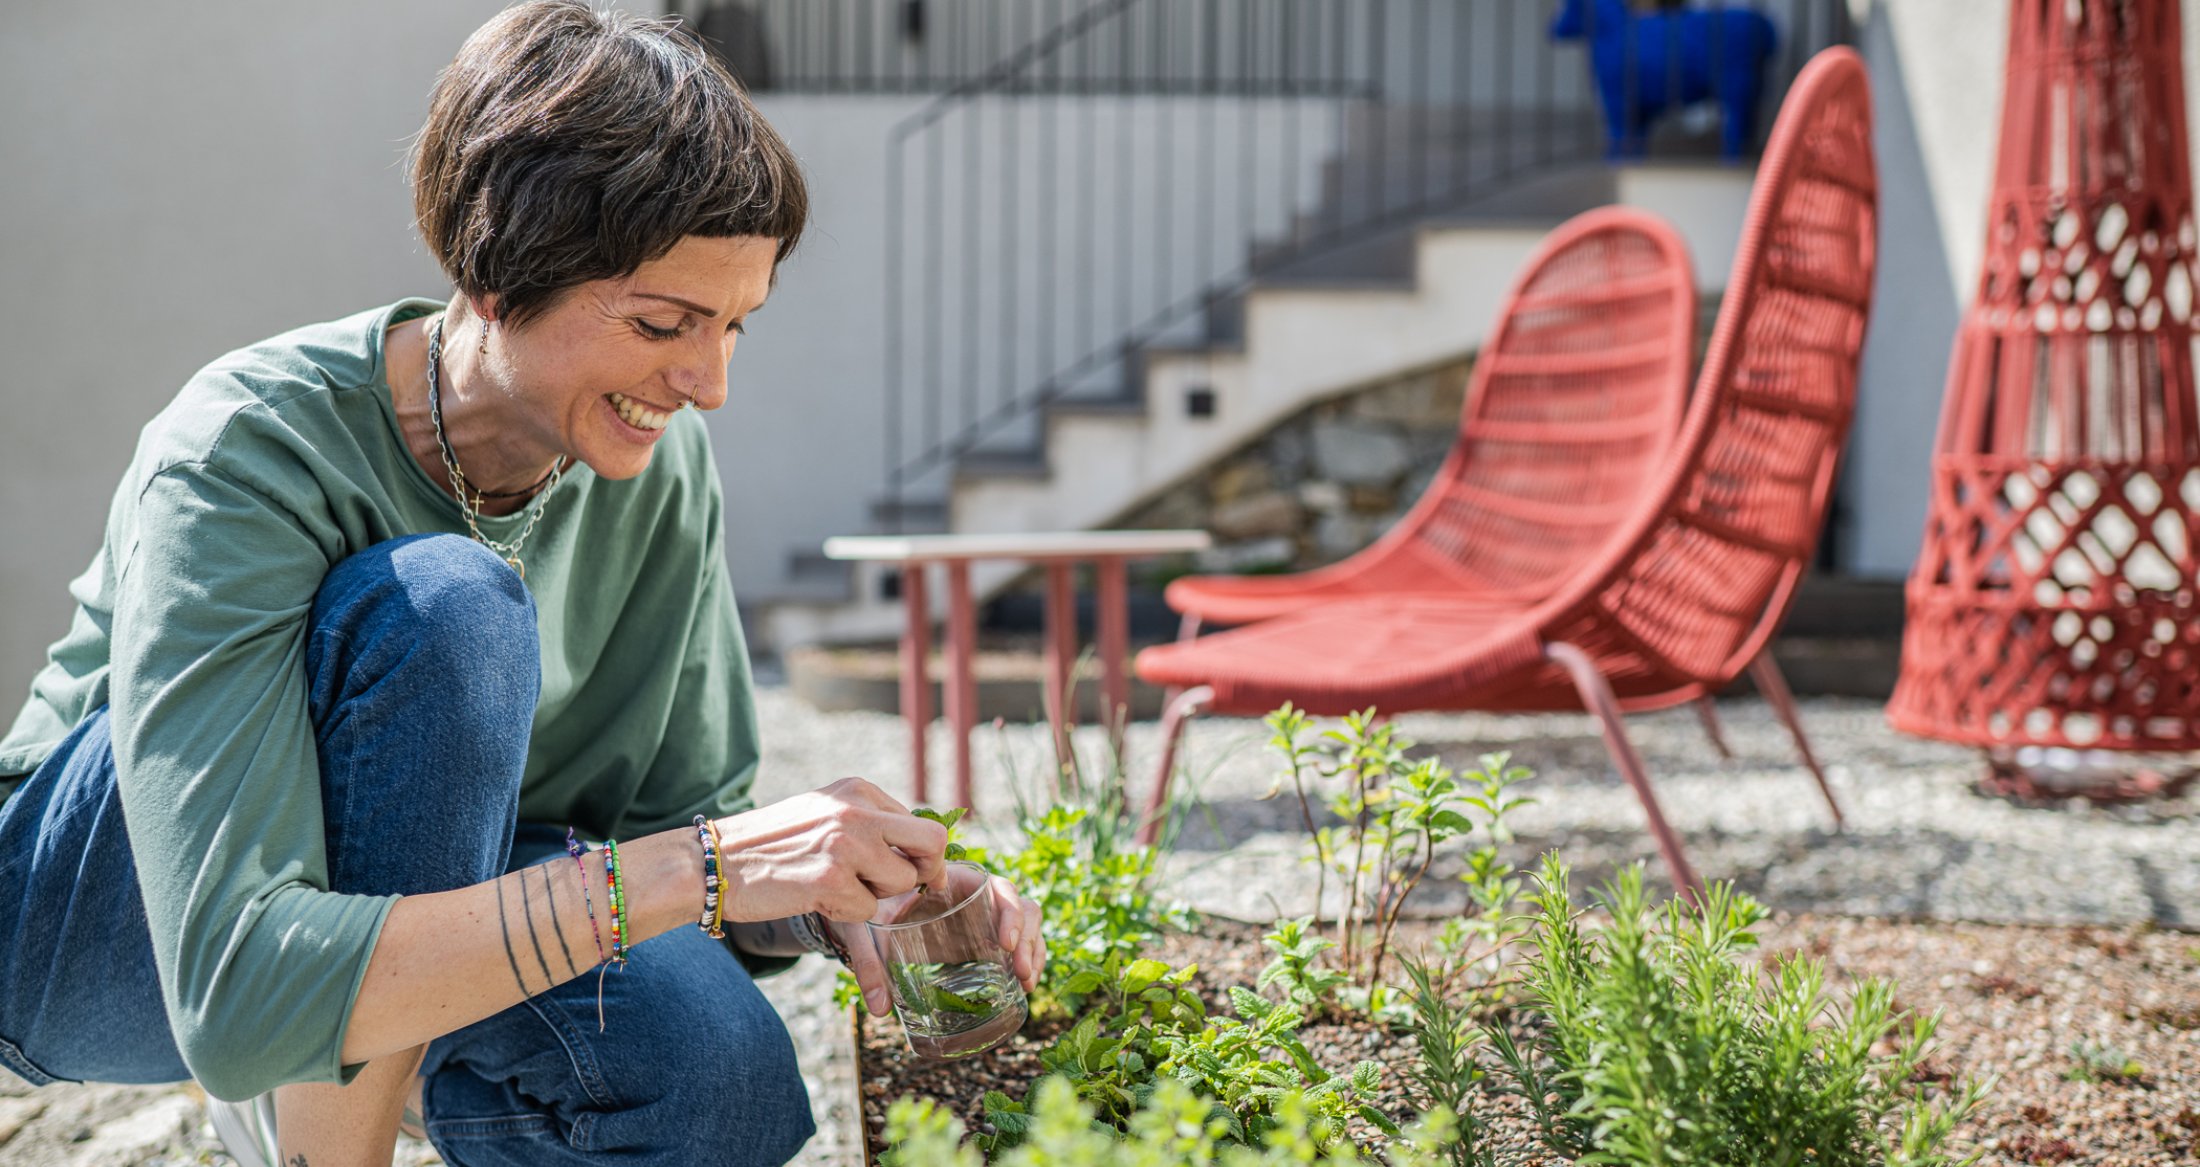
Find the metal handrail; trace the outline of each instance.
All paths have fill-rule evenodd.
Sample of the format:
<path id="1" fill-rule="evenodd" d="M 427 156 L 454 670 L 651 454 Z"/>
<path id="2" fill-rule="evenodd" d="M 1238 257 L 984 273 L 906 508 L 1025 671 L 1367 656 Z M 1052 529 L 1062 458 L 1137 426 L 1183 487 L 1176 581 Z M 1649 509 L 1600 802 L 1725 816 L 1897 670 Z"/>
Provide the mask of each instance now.
<path id="1" fill-rule="evenodd" d="M 1086 0 L 1053 0 L 1032 36 L 1011 35 L 1006 53 L 949 85 L 889 131 L 885 171 L 885 489 L 890 502 L 945 490 L 955 465 L 1021 426 L 1041 425 L 1049 404 L 1136 379 L 1136 353 L 1177 338 L 1204 345 L 1255 281 L 1340 256 L 1558 166 L 1595 160 L 1607 149 L 1584 47 L 1545 38 L 1557 0 Z M 1760 127 L 1811 49 L 1847 38 L 1843 0 L 1756 0 L 1715 6 L 1768 12 L 1784 33 L 1766 72 Z M 1593 31 L 1598 4 L 1584 0 Z"/>

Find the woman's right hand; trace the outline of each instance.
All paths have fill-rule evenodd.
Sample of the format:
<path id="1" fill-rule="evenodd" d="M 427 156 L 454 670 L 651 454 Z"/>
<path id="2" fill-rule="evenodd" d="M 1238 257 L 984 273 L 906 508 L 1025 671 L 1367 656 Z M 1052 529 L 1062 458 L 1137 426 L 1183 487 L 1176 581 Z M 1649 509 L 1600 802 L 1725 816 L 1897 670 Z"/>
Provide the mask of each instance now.
<path id="1" fill-rule="evenodd" d="M 841 922 L 867 921 L 875 914 L 877 901 L 945 878 L 946 828 L 917 816 L 866 779 L 846 778 L 824 788 L 718 821 L 722 841 L 725 918 L 729 921 L 775 920 L 815 911 Z"/>

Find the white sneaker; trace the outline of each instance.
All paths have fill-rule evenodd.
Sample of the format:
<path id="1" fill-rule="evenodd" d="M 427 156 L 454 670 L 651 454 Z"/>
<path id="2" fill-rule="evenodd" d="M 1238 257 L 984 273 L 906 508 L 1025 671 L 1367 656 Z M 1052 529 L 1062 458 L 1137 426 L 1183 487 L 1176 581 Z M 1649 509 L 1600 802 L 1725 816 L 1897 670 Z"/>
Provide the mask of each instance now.
<path id="1" fill-rule="evenodd" d="M 279 1151 L 276 1139 L 276 1116 L 273 1093 L 267 1091 L 244 1103 L 231 1103 L 208 1096 L 206 1102 L 208 1116 L 222 1145 L 241 1167 L 278 1167 Z"/>

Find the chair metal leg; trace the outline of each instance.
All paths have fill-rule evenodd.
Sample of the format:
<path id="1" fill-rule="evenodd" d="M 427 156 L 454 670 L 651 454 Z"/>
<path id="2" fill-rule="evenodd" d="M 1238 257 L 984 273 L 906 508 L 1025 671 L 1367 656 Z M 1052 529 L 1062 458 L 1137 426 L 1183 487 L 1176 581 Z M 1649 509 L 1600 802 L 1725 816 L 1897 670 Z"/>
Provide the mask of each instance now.
<path id="1" fill-rule="evenodd" d="M 1721 759 L 1730 760 L 1735 756 L 1724 736 L 1713 698 L 1707 695 L 1696 700 L 1693 704 L 1700 722 L 1710 742 Z"/>
<path id="2" fill-rule="evenodd" d="M 1567 670 L 1587 709 L 1599 718 L 1608 752 L 1639 800 L 1677 892 L 1695 902 L 1701 902 L 1702 884 L 1687 860 L 1676 834 L 1665 820 L 1643 763 L 1626 735 L 1616 697 L 1590 657 L 1572 644 L 1560 642 L 1544 646 L 1545 657 Z"/>
<path id="3" fill-rule="evenodd" d="M 1749 670 L 1756 685 L 1790 733 L 1805 765 L 1813 776 L 1832 813 L 1836 831 L 1845 829 L 1845 818 L 1827 778 L 1809 745 L 1792 693 L 1777 666 L 1768 645 L 1751 663 Z"/>
<path id="4" fill-rule="evenodd" d="M 1162 741 L 1160 760 L 1146 814 L 1138 826 L 1137 839 L 1141 845 L 1151 845 L 1158 833 L 1175 765 L 1177 751 L 1185 723 L 1214 697 L 1212 687 L 1202 685 L 1184 691 L 1171 701 L 1164 712 L 1160 728 Z"/>
<path id="5" fill-rule="evenodd" d="M 928 665 L 930 651 L 929 634 L 930 612 L 926 584 L 927 563 L 910 561 L 902 567 L 901 587 L 904 604 L 905 625 L 901 645 L 901 670 L 900 707 L 908 729 L 913 803 L 928 803 L 927 733 L 933 716 Z"/>
<path id="6" fill-rule="evenodd" d="M 1071 787 L 1073 759 L 1071 733 L 1074 671 L 1077 663 L 1076 620 L 1072 566 L 1068 561 L 1052 561 L 1046 565 L 1043 616 L 1044 666 L 1043 701 L 1053 740 L 1055 759 L 1055 786 L 1058 797 Z"/>
<path id="7" fill-rule="evenodd" d="M 1197 613 L 1188 612 L 1181 615 L 1178 639 L 1179 643 L 1197 639 L 1202 626 L 1202 619 Z M 1174 704 L 1185 690 L 1177 686 L 1170 686 L 1163 691 L 1163 705 L 1165 709 Z"/>

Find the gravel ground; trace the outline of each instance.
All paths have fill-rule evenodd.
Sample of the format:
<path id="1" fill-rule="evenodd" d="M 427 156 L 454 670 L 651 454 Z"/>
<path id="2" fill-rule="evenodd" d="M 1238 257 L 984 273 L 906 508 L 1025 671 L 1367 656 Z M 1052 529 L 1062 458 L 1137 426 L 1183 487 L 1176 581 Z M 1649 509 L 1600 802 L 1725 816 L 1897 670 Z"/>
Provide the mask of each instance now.
<path id="1" fill-rule="evenodd" d="M 1804 717 L 1849 820 L 1838 834 L 1783 731 L 1759 701 L 1728 701 L 1721 707 L 1735 759 L 1719 760 L 1686 710 L 1631 718 L 1630 731 L 1651 772 L 1666 813 L 1706 878 L 1735 880 L 1777 908 L 1796 913 L 2013 924 L 2200 930 L 2200 794 L 2120 808 L 2018 806 L 1972 793 L 1979 766 L 1974 751 L 1895 736 L 1873 703 L 1823 698 L 1804 702 Z M 1258 722 L 1211 717 L 1192 724 L 1182 755 L 1203 802 L 1169 863 L 1176 894 L 1213 915 L 1252 921 L 1310 910 L 1311 870 L 1302 866 L 1295 805 L 1268 798 L 1273 768 Z M 1585 879 L 1655 853 L 1632 795 L 1611 771 L 1593 723 L 1584 716 L 1404 715 L 1400 730 L 1461 766 L 1490 750 L 1507 750 L 1541 775 L 1527 792 L 1541 801 L 1517 817 L 1519 859 L 1559 846 Z M 188 1087 L 58 1086 L 36 1091 L 0 1074 L 0 1162 L 22 1166 L 225 1163 Z M 891 715 L 816 712 L 780 688 L 759 692 L 766 750 L 757 797 L 769 802 L 853 773 L 908 798 L 907 730 Z M 830 975 L 814 961 L 765 985 L 796 1037 L 822 1132 L 800 1161 L 808 1167 L 845 1167 L 857 1153 L 851 1042 L 843 1015 L 829 1008 Z M 999 825 L 1045 774 L 1045 730 L 1019 726 L 979 732 L 976 801 Z M 1158 743 L 1153 722 L 1131 725 L 1125 743 L 1134 789 L 1144 791 Z M 1922 928 L 1918 936 L 1984 936 L 1977 960 L 2029 969 L 2035 962 L 1994 956 L 1995 930 Z M 930 736 L 935 802 L 945 799 L 949 735 L 937 725 Z M 1108 752 L 1103 735 L 1080 730 L 1079 751 L 1098 771 Z M 405 1143 L 400 1164 L 435 1162 L 432 1149 Z M 2157 1074 L 2200 1075 L 2191 1058 L 2165 1061 Z M 2084 1151 L 2066 1162 L 2167 1162 L 2099 1157 Z M 2039 1162 L 2055 1161 L 2057 1135 L 2044 1135 Z M 1432 893 L 1420 907 L 1435 914 L 1450 905 Z M 2200 977 L 2189 965 L 2180 974 L 2187 986 Z"/>

